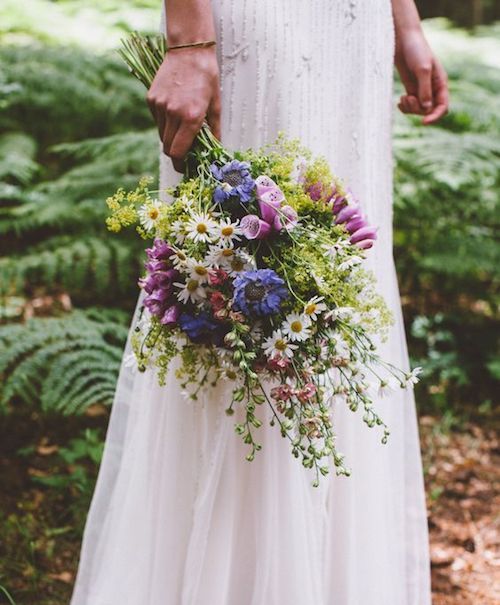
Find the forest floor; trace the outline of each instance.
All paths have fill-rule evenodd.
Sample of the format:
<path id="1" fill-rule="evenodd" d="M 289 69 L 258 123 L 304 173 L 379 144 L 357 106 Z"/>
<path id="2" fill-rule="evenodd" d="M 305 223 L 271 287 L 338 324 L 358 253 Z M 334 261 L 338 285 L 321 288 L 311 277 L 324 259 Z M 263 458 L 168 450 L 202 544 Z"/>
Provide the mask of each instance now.
<path id="1" fill-rule="evenodd" d="M 499 440 L 494 427 L 469 424 L 443 431 L 443 423 L 430 416 L 423 416 L 421 420 L 422 447 L 427 486 L 433 581 L 433 605 L 497 605 L 500 601 L 500 536 L 499 525 L 500 497 L 495 488 L 500 483 Z M 0 444 L 0 472 L 2 487 L 0 506 L 0 587 L 4 586 L 12 596 L 12 601 L 0 590 L 0 603 L 23 605 L 67 605 L 74 577 L 79 548 L 79 538 L 70 523 L 73 494 L 62 495 L 58 490 L 33 484 L 33 478 L 50 472 L 50 460 L 55 446 L 44 438 L 31 455 L 15 456 L 16 439 Z"/>
<path id="2" fill-rule="evenodd" d="M 472 424 L 450 432 L 440 432 L 439 425 L 433 417 L 422 417 L 421 422 L 421 437 L 427 487 L 432 569 L 433 605 L 498 605 L 500 598 L 500 497 L 498 489 L 500 485 L 500 456 L 498 433 L 494 427 L 482 427 Z"/>

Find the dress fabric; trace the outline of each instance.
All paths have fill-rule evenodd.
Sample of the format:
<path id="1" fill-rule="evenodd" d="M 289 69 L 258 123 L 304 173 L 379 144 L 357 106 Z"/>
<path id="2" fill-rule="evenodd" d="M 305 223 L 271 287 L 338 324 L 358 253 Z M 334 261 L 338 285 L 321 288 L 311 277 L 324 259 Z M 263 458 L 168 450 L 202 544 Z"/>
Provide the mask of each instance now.
<path id="1" fill-rule="evenodd" d="M 225 416 L 231 385 L 222 384 L 193 403 L 184 399 L 172 371 L 165 387 L 158 386 L 154 372 L 139 373 L 122 364 L 100 472 L 87 522 L 72 605 L 430 605 L 428 541 L 424 489 L 413 394 L 401 390 L 375 402 L 392 432 L 387 446 L 380 443 L 380 431 L 365 426 L 361 413 L 353 413 L 340 403 L 334 412 L 339 447 L 352 470 L 351 478 L 327 476 L 318 488 L 312 487 L 313 474 L 292 457 L 287 442 L 266 421 L 258 432 L 263 448 L 251 464 L 244 459 L 247 449 L 233 429 L 234 419 Z M 280 130 L 300 138 L 314 153 L 324 155 L 359 197 L 370 222 L 380 226 L 379 239 L 367 260 L 395 317 L 395 325 L 381 351 L 392 362 L 406 368 L 408 359 L 392 252 L 392 167 L 391 130 L 394 33 L 390 0 L 213 0 L 222 83 L 223 141 L 230 149 L 242 149 L 273 141 Z M 165 156 L 161 161 L 161 186 L 172 185 L 178 179 Z M 264 405 L 259 416 L 270 418 Z"/>

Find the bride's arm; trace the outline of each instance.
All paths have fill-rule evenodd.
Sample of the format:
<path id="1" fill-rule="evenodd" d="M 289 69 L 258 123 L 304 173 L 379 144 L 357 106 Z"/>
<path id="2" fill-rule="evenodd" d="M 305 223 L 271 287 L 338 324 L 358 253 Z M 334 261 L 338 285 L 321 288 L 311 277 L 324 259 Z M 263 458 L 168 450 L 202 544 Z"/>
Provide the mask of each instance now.
<path id="1" fill-rule="evenodd" d="M 448 85 L 446 72 L 434 55 L 427 42 L 423 33 L 419 16 L 414 0 L 392 0 L 396 37 L 396 48 L 395 63 L 406 91 L 400 100 L 399 107 L 402 112 L 423 115 L 423 124 L 430 124 L 437 121 L 447 113 L 449 101 Z"/>
<path id="2" fill-rule="evenodd" d="M 206 48 L 189 48 L 174 50 L 168 53 L 153 82 L 147 96 L 148 103 L 157 124 L 165 153 L 170 156 L 176 169 L 182 172 L 184 168 L 184 159 L 206 116 L 215 135 L 220 138 L 220 109 L 219 70 L 214 46 Z M 167 23 L 167 41 L 170 46 L 215 40 L 215 32 L 211 4 L 211 0 L 165 0 Z"/>

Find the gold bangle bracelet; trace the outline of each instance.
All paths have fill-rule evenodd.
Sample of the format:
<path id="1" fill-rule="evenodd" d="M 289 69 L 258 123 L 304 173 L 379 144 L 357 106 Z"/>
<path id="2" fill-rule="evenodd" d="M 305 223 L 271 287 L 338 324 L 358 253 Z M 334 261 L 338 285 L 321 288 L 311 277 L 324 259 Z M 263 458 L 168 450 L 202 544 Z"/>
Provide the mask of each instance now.
<path id="1" fill-rule="evenodd" d="M 172 46 L 167 46 L 167 51 L 183 49 L 190 48 L 208 48 L 216 45 L 215 39 L 210 41 L 206 41 L 176 45 Z"/>

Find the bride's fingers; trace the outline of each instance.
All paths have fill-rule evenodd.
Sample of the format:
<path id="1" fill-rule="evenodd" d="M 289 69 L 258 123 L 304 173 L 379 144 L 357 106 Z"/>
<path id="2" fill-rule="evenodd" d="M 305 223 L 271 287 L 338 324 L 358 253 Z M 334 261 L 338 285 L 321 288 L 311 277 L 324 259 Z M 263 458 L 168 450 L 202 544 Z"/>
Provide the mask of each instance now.
<path id="1" fill-rule="evenodd" d="M 163 143 L 163 147 L 164 153 L 168 156 L 170 156 L 171 147 L 176 133 L 179 127 L 179 120 L 173 116 L 167 118 L 162 138 Z"/>
<path id="2" fill-rule="evenodd" d="M 447 74 L 440 64 L 438 62 L 435 67 L 435 72 L 433 76 L 433 85 L 435 102 L 432 112 L 424 117 L 423 122 L 426 125 L 434 123 L 443 117 L 448 112 L 449 106 L 449 95 Z"/>
<path id="3" fill-rule="evenodd" d="M 433 99 L 432 78 L 433 72 L 432 65 L 420 67 L 416 74 L 418 83 L 418 102 L 422 110 L 422 113 L 429 113 L 433 107 Z"/>
<path id="4" fill-rule="evenodd" d="M 412 95 L 403 95 L 400 100 L 399 107 L 402 112 L 406 114 L 410 114 L 423 115 L 424 111 L 416 97 Z"/>
<path id="5" fill-rule="evenodd" d="M 195 138 L 201 127 L 202 122 L 196 118 L 191 120 L 185 120 L 181 122 L 178 129 L 175 134 L 170 147 L 169 154 L 175 168 L 178 172 L 184 172 L 185 164 L 185 158 L 192 145 Z"/>

